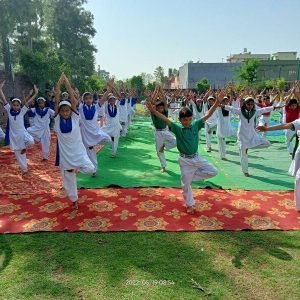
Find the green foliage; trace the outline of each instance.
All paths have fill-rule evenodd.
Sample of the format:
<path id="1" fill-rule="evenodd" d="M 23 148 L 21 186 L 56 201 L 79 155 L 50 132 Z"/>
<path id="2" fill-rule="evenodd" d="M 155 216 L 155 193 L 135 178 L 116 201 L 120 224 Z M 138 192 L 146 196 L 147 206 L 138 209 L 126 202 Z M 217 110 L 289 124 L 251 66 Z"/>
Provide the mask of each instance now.
<path id="1" fill-rule="evenodd" d="M 65 72 L 75 80 L 81 87 L 90 86 L 91 82 L 84 82 L 94 74 L 94 53 L 97 51 L 90 41 L 96 32 L 93 26 L 93 15 L 88 11 L 84 9 L 85 0 L 1 0 L 0 5 L 0 17 L 3 22 L 4 26 L 0 26 L 1 47 L 3 60 L 8 71 L 9 71 L 12 60 L 16 69 L 26 73 L 33 81 L 39 85 L 44 85 L 48 82 L 53 84 L 58 78 L 61 71 Z M 9 40 L 11 41 L 12 49 L 12 56 L 9 52 Z"/>
<path id="2" fill-rule="evenodd" d="M 202 78 L 201 80 L 197 82 L 195 87 L 198 92 L 200 93 L 204 93 L 209 90 L 210 86 L 210 85 L 207 79 L 206 78 Z"/>
<path id="3" fill-rule="evenodd" d="M 164 83 L 165 76 L 163 67 L 161 66 L 157 67 L 154 71 L 154 76 L 157 83 L 162 84 Z"/>
<path id="4" fill-rule="evenodd" d="M 154 82 L 150 82 L 146 85 L 146 89 L 149 90 L 154 91 L 155 89 L 156 83 Z"/>
<path id="5" fill-rule="evenodd" d="M 236 70 L 236 75 L 242 82 L 246 82 L 249 84 L 251 84 L 255 82 L 257 77 L 257 70 L 259 66 L 260 62 L 257 59 L 251 58 L 247 59 L 246 59 L 244 63 L 241 67 L 238 67 L 234 70 Z"/>
<path id="6" fill-rule="evenodd" d="M 101 92 L 105 86 L 105 82 L 100 79 L 96 74 L 93 74 L 86 80 L 87 86 L 85 90 L 86 91 L 97 92 Z"/>
<path id="7" fill-rule="evenodd" d="M 280 78 L 276 80 L 270 80 L 262 81 L 256 84 L 255 87 L 259 90 L 267 89 L 268 90 L 275 88 L 282 90 L 286 87 L 287 83 L 285 79 L 281 77 L 282 78 Z"/>
<path id="8" fill-rule="evenodd" d="M 129 82 L 131 89 L 137 90 L 139 92 L 143 92 L 145 88 L 144 82 L 142 76 L 138 75 L 139 76 L 133 76 L 133 77 L 129 79 Z"/>

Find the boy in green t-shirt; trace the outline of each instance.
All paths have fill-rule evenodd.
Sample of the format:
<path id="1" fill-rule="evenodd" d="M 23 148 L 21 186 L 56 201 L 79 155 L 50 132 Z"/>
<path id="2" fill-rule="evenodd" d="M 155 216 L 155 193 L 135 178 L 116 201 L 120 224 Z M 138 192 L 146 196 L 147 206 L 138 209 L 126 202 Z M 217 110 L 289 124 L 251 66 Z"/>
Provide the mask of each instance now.
<path id="1" fill-rule="evenodd" d="M 149 102 L 145 103 L 151 113 L 165 122 L 167 126 L 169 126 L 176 137 L 177 147 L 180 153 L 179 162 L 181 173 L 181 182 L 183 191 L 183 195 L 187 206 L 187 213 L 192 214 L 194 213 L 195 203 L 192 193 L 192 189 L 191 185 L 192 181 L 202 180 L 213 177 L 217 175 L 217 169 L 197 153 L 198 149 L 199 138 L 198 131 L 204 127 L 204 123 L 209 119 L 219 105 L 222 98 L 222 94 L 219 94 L 214 104 L 200 120 L 193 121 L 193 114 L 191 110 L 185 107 L 180 110 L 179 115 L 179 119 L 181 126 L 171 121 L 164 115 L 157 111 L 155 106 Z"/>
<path id="2" fill-rule="evenodd" d="M 164 150 L 167 150 L 176 147 L 176 140 L 174 136 L 170 132 L 166 124 L 163 120 L 152 113 L 151 112 L 151 116 L 154 128 L 155 142 L 157 155 L 160 161 L 161 165 L 161 171 L 162 173 L 166 171 L 166 161 L 164 153 Z M 156 110 L 165 116 L 168 117 L 168 107 L 166 101 L 158 101 L 155 103 L 156 109 Z"/>

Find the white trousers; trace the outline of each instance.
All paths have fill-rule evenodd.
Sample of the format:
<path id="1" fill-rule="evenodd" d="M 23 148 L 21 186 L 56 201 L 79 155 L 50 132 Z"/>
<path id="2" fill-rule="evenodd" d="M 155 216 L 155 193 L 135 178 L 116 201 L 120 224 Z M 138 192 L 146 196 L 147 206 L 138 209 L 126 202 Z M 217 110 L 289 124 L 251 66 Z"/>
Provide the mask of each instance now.
<path id="1" fill-rule="evenodd" d="M 78 200 L 77 183 L 76 178 L 76 174 L 74 170 L 67 170 L 61 169 L 61 174 L 63 181 L 63 185 L 65 190 L 68 197 L 72 202 L 76 202 Z M 91 174 L 97 171 L 91 161 L 88 165 L 79 168 L 79 171 L 83 173 L 87 173 Z"/>
<path id="2" fill-rule="evenodd" d="M 183 195 L 187 206 L 193 206 L 195 203 L 192 193 L 192 187 L 191 185 L 192 181 L 202 180 L 216 176 L 218 172 L 217 169 L 201 156 L 198 155 L 194 158 L 189 158 L 179 157 L 179 162 L 181 173 L 181 183 L 183 191 Z"/>
<path id="3" fill-rule="evenodd" d="M 220 157 L 221 159 L 226 157 L 226 145 L 225 138 L 219 137 L 218 138 L 219 151 Z"/>
<path id="4" fill-rule="evenodd" d="M 263 116 L 260 116 L 258 124 L 260 126 L 265 126 L 269 127 L 270 123 L 271 123 L 271 119 L 270 116 L 266 116 L 262 115 Z M 262 131 L 262 136 L 265 137 L 266 137 L 266 131 L 264 131 L 263 133 Z"/>
<path id="5" fill-rule="evenodd" d="M 213 131 L 216 131 L 217 127 L 217 126 L 210 127 L 206 122 L 205 124 L 205 128 L 206 144 L 207 148 L 211 148 L 211 142 Z"/>
<path id="6" fill-rule="evenodd" d="M 172 135 L 168 129 L 162 130 L 163 131 L 158 131 L 154 129 L 155 141 L 157 155 L 160 161 L 161 165 L 161 167 L 165 168 L 166 166 L 166 161 L 164 153 L 159 152 L 160 148 L 164 145 L 165 145 L 165 150 L 169 150 L 170 149 L 176 147 L 176 139 L 174 135 Z"/>
<path id="7" fill-rule="evenodd" d="M 27 164 L 27 160 L 26 153 L 22 154 L 21 153 L 22 150 L 14 150 L 15 155 L 18 163 L 20 167 L 23 172 L 27 172 L 28 170 Z"/>
<path id="8" fill-rule="evenodd" d="M 248 173 L 248 154 L 246 153 L 246 149 L 244 148 L 240 148 L 240 154 L 241 164 L 242 172 L 244 173 Z"/>
<path id="9" fill-rule="evenodd" d="M 92 147 L 91 149 L 88 147 L 86 147 L 86 151 L 89 158 L 93 165 L 94 165 L 95 169 L 97 169 L 98 164 L 97 159 L 97 155 L 95 147 Z"/>
<path id="10" fill-rule="evenodd" d="M 294 149 L 294 146 L 292 142 L 292 139 L 295 134 L 295 131 L 293 131 L 289 129 L 285 130 L 285 136 L 287 148 L 289 153 L 292 154 Z"/>
<path id="11" fill-rule="evenodd" d="M 113 140 L 112 145 L 112 155 L 116 155 L 118 147 L 119 140 L 119 136 L 115 137 L 112 137 Z"/>
<path id="12" fill-rule="evenodd" d="M 298 170 L 295 177 L 295 186 L 294 195 L 295 205 L 297 210 L 300 211 L 300 169 L 298 169 Z"/>
<path id="13" fill-rule="evenodd" d="M 121 134 L 122 137 L 126 137 L 128 129 L 128 122 L 120 122 L 122 127 Z"/>

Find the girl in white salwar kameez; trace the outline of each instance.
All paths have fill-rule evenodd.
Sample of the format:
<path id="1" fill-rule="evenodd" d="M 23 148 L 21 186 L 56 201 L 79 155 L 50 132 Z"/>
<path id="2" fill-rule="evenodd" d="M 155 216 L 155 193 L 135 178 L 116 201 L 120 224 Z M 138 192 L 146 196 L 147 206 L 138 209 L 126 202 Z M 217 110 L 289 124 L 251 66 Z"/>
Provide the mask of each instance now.
<path id="1" fill-rule="evenodd" d="M 216 111 L 214 111 L 214 112 L 205 123 L 205 128 L 206 142 L 207 152 L 211 152 L 212 148 L 211 147 L 211 141 L 213 132 L 217 130 L 217 123 L 218 115 Z M 213 96 L 209 96 L 207 100 L 207 103 L 205 103 L 204 110 L 204 115 L 207 111 L 211 110 L 210 109 L 213 105 L 215 101 L 215 99 Z"/>
<path id="2" fill-rule="evenodd" d="M 295 177 L 295 181 L 294 198 L 296 209 L 299 213 L 300 211 L 300 148 L 298 147 L 296 151 L 295 155 L 289 169 L 289 173 L 293 176 Z M 285 123 L 269 127 L 263 126 L 259 126 L 258 125 L 257 130 L 264 132 L 268 131 L 279 130 L 283 129 L 286 130 L 292 130 L 297 132 L 297 137 L 300 142 L 300 119 L 298 119 L 294 121 L 289 123 Z"/>
<path id="3" fill-rule="evenodd" d="M 111 137 L 112 141 L 112 149 L 111 158 L 115 158 L 116 156 L 119 141 L 120 133 L 122 129 L 120 122 L 120 104 L 119 102 L 113 94 L 108 95 L 108 101 L 104 104 L 105 106 L 104 113 L 105 111 L 105 117 L 106 121 L 104 126 L 102 127 L 103 131 L 109 135 Z"/>
<path id="4" fill-rule="evenodd" d="M 259 109 L 259 108 L 255 109 L 255 100 L 251 97 L 247 97 L 244 102 L 241 108 L 235 108 L 231 106 L 225 105 L 221 105 L 224 109 L 229 111 L 235 114 L 239 115 L 240 119 L 239 123 L 237 136 L 239 140 L 237 140 L 240 152 L 241 160 L 241 164 L 242 170 L 245 176 L 249 177 L 248 166 L 248 149 L 260 148 L 264 148 L 268 147 L 272 144 L 263 137 L 258 135 L 255 129 L 255 119 L 263 114 L 274 110 L 273 106 L 268 107 Z"/>
<path id="5" fill-rule="evenodd" d="M 97 120 L 103 105 L 106 98 L 106 94 L 104 94 L 97 104 L 93 104 L 93 97 L 91 93 L 87 92 L 83 94 L 83 103 L 80 103 L 78 108 L 80 119 L 80 127 L 82 138 L 83 143 L 86 148 L 87 153 L 90 159 L 94 165 L 96 170 L 98 166 L 96 149 L 94 148 L 98 145 L 104 145 L 111 142 L 111 137 L 102 130 L 99 125 Z M 92 176 L 96 176 L 95 172 Z"/>
<path id="6" fill-rule="evenodd" d="M 128 100 L 125 96 L 125 93 L 121 92 L 122 98 L 119 102 L 118 100 L 119 112 L 119 118 L 122 129 L 121 130 L 121 135 L 122 137 L 126 137 L 128 128 Z"/>
<path id="7" fill-rule="evenodd" d="M 34 144 L 34 140 L 25 128 L 24 123 L 24 117 L 28 110 L 29 105 L 33 102 L 38 93 L 38 89 L 34 85 L 34 95 L 29 98 L 25 103 L 25 105 L 21 108 L 21 100 L 17 98 L 13 98 L 11 101 L 11 105 L 7 102 L 2 90 L 4 82 L 0 85 L 0 100 L 8 114 L 8 125 L 7 132 L 9 136 L 9 143 L 10 147 L 14 152 L 18 163 L 22 172 L 22 176 L 28 173 L 27 159 L 26 154 L 26 148 L 27 148 Z"/>
<path id="8" fill-rule="evenodd" d="M 56 104 L 55 109 L 56 113 L 54 129 L 57 135 L 58 146 L 57 153 L 57 162 L 56 162 L 60 169 L 64 187 L 68 197 L 73 202 L 73 208 L 78 209 L 78 197 L 76 177 L 76 170 L 77 170 L 83 173 L 88 173 L 92 174 L 96 172 L 95 167 L 89 158 L 82 140 L 79 124 L 80 120 L 78 113 L 76 111 L 77 102 L 70 84 L 68 80 L 63 73 L 57 84 L 55 91 L 55 98 Z M 67 89 L 71 99 L 71 103 L 65 99 L 59 103 L 60 87 L 63 82 Z"/>
<path id="9" fill-rule="evenodd" d="M 50 130 L 50 119 L 54 117 L 55 113 L 53 110 L 48 107 L 45 107 L 46 99 L 40 96 L 37 100 L 37 107 L 29 109 L 36 115 L 34 125 L 28 128 L 27 129 L 30 134 L 36 142 L 41 142 L 42 152 L 42 161 L 47 161 L 49 157 L 51 137 Z"/>
<path id="10" fill-rule="evenodd" d="M 226 157 L 226 144 L 225 139 L 227 138 L 231 138 L 235 136 L 236 136 L 236 132 L 232 126 L 231 121 L 231 112 L 228 111 L 223 108 L 219 107 L 217 110 L 218 119 L 217 120 L 217 134 L 219 149 L 220 158 L 223 160 L 227 160 Z M 224 105 L 228 105 L 229 103 L 229 97 L 225 96 L 222 103 Z"/>

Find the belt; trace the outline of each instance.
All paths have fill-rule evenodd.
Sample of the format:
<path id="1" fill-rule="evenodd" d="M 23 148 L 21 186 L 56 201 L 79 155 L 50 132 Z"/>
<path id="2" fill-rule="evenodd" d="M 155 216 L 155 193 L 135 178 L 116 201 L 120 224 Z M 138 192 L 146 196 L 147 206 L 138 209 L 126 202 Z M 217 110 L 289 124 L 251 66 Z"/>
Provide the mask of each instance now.
<path id="1" fill-rule="evenodd" d="M 193 155 L 188 155 L 181 153 L 180 154 L 181 158 L 182 157 L 191 159 L 197 157 L 198 153 L 192 154 Z"/>

